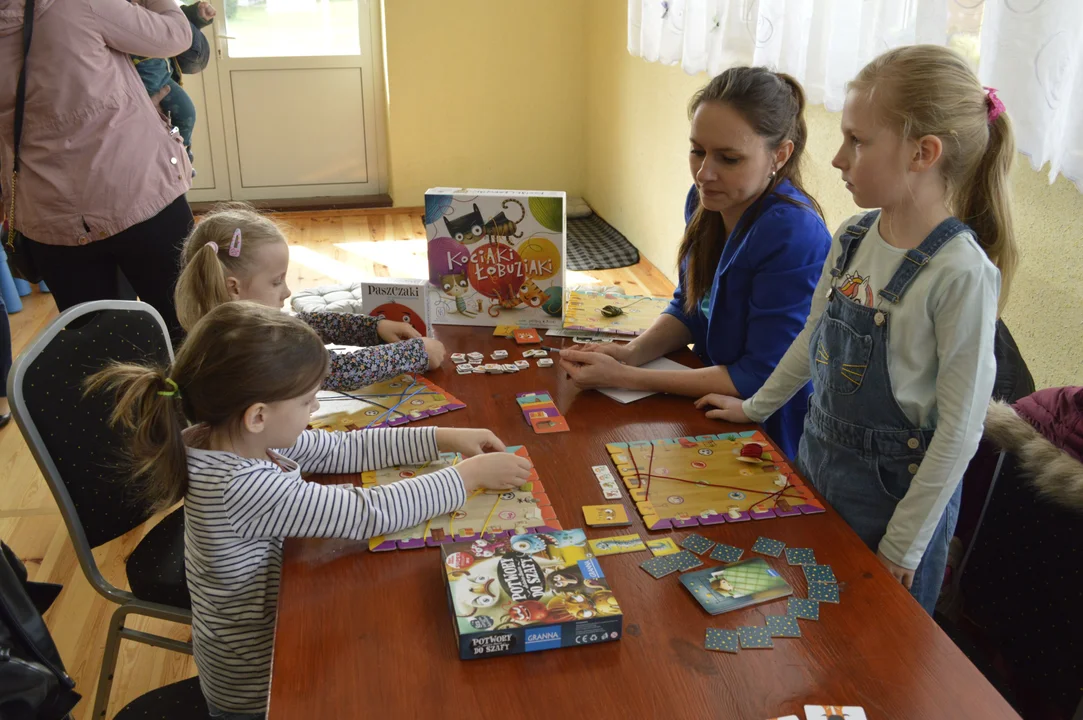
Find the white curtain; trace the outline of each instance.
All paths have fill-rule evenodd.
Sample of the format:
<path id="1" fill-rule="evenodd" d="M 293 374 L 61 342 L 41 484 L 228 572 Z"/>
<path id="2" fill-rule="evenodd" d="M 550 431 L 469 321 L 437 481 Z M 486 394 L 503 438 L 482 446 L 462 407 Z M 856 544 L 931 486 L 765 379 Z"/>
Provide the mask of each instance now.
<path id="1" fill-rule="evenodd" d="M 883 51 L 903 44 L 928 43 L 952 46 L 966 56 L 976 68 L 984 84 L 997 88 L 1016 124 L 1016 142 L 1038 168 L 1049 160 L 1051 181 L 1061 171 L 1083 190 L 1083 0 L 628 0 L 628 52 L 649 61 L 681 66 L 689 75 L 704 72 L 714 75 L 737 64 L 763 65 L 792 74 L 804 85 L 810 102 L 838 112 L 845 98 L 845 85 L 864 64 Z"/>

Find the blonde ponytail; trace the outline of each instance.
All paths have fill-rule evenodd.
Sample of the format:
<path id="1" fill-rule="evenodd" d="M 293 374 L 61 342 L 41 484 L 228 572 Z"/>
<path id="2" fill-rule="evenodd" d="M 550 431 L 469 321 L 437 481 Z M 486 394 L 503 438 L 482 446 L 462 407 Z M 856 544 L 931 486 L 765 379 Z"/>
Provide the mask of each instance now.
<path id="1" fill-rule="evenodd" d="M 194 250 L 193 255 L 184 266 L 178 279 L 174 294 L 174 298 L 178 320 L 185 331 L 190 331 L 194 325 L 212 309 L 230 300 L 226 282 L 225 268 L 218 258 L 219 249 L 213 241 L 209 241 Z"/>

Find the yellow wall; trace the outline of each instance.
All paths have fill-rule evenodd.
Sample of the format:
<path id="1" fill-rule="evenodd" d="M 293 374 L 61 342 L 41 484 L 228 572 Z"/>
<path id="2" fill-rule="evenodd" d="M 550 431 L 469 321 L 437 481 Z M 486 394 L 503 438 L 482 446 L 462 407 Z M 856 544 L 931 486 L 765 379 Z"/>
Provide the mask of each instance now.
<path id="1" fill-rule="evenodd" d="M 546 0 L 540 3 L 517 0 L 385 0 L 384 9 L 389 109 L 388 133 L 392 198 L 397 206 L 422 206 L 424 190 L 434 186 L 465 186 L 568 191 L 572 195 L 583 195 L 585 72 L 582 66 L 585 46 L 584 5 L 580 0 Z"/>
<path id="2" fill-rule="evenodd" d="M 649 63 L 628 54 L 626 47 L 626 0 L 591 0 L 586 20 L 591 44 L 587 47 L 588 79 L 586 182 L 585 199 L 602 217 L 621 230 L 650 261 L 674 280 L 676 251 L 683 228 L 683 201 L 691 180 L 687 164 L 687 103 L 693 92 L 707 81 L 707 75 L 689 76 L 678 67 Z M 1045 174 L 1034 172 L 1021 154 L 1013 173 L 1014 217 L 1023 257 L 1004 318 L 1016 338 L 1039 387 L 1083 384 L 1083 194 L 1062 178 L 1049 187 Z M 803 170 L 809 191 L 822 203 L 831 230 L 857 210 L 830 163 L 838 142 L 838 116 L 816 106 L 806 112 L 810 135 L 807 160 Z"/>

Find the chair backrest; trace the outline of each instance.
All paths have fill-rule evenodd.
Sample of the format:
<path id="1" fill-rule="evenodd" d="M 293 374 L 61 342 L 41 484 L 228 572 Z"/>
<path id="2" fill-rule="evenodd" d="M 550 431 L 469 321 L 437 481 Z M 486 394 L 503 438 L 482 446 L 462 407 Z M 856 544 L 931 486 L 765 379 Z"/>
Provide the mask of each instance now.
<path id="1" fill-rule="evenodd" d="M 89 550 L 122 535 L 147 520 L 153 514 L 132 496 L 129 472 L 123 458 L 125 436 L 109 427 L 109 417 L 114 404 L 113 397 L 100 393 L 84 397 L 83 381 L 112 361 L 172 363 L 173 353 L 164 319 L 149 305 L 139 302 L 109 300 L 86 303 L 67 310 L 49 325 L 16 360 L 9 378 L 8 392 L 13 414 L 59 506 L 84 570 L 97 569 Z"/>

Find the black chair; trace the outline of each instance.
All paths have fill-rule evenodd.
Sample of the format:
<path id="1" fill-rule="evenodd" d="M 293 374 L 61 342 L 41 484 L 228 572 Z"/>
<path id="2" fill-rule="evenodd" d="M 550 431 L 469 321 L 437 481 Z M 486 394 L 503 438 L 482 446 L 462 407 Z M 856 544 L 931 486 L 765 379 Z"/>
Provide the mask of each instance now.
<path id="1" fill-rule="evenodd" d="M 153 514 L 131 496 L 129 474 L 122 459 L 123 436 L 108 425 L 113 399 L 102 394 L 84 397 L 83 381 L 113 360 L 136 362 L 152 359 L 167 365 L 174 359 L 167 329 L 160 315 L 148 304 L 126 301 L 96 301 L 68 309 L 49 325 L 15 362 L 9 377 L 8 394 L 15 419 L 61 511 L 81 567 L 90 584 L 107 599 L 119 605 L 111 618 L 92 717 L 96 720 L 105 716 L 121 638 L 190 654 L 192 644 L 124 627 L 127 614 L 138 614 L 191 625 L 191 604 L 184 570 L 184 516 L 182 507 L 165 518 L 144 537 L 125 564 L 130 591 L 119 589 L 103 577 L 91 550 L 145 523 Z M 172 717 L 201 717 L 189 711 Z M 197 684 L 185 680 L 189 689 Z"/>

